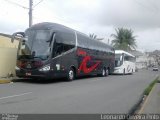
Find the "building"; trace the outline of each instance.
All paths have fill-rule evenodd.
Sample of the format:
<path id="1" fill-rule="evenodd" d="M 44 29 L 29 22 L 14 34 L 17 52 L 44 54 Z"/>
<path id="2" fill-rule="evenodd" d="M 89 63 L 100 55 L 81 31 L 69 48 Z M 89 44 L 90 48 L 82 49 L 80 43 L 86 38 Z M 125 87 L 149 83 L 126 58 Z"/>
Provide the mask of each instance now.
<path id="1" fill-rule="evenodd" d="M 15 69 L 16 61 L 17 50 L 19 42 L 18 40 L 15 40 L 13 44 L 11 41 L 11 35 L 0 33 L 0 77 L 7 77 L 13 75 L 14 77 L 15 73 Z"/>
<path id="2" fill-rule="evenodd" d="M 141 69 L 146 68 L 152 65 L 153 64 L 155 64 L 155 60 L 154 57 L 151 56 L 147 53 L 143 53 L 139 51 L 134 50 L 129 52 L 132 54 L 136 57 L 136 67 L 137 69 Z"/>
<path id="3" fill-rule="evenodd" d="M 155 63 L 151 65 L 159 65 L 160 67 L 160 50 L 156 50 L 152 52 L 148 52 L 149 56 L 150 57 L 154 58 L 155 62 Z"/>

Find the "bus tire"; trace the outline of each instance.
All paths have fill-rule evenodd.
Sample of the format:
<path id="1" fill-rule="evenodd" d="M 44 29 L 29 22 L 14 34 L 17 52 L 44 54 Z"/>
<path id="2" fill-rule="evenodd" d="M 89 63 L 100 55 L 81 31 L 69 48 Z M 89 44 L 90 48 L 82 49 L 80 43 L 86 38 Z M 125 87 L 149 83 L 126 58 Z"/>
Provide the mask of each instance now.
<path id="1" fill-rule="evenodd" d="M 107 68 L 106 71 L 106 76 L 109 76 L 109 68 Z"/>
<path id="2" fill-rule="evenodd" d="M 106 75 L 106 68 L 103 68 L 101 72 L 100 77 L 105 77 Z"/>
<path id="3" fill-rule="evenodd" d="M 67 74 L 67 80 L 69 81 L 73 81 L 75 78 L 75 72 L 73 68 L 70 68 Z"/>
<path id="4" fill-rule="evenodd" d="M 125 67 L 123 70 L 123 75 L 125 75 Z"/>
<path id="5" fill-rule="evenodd" d="M 131 74 L 132 75 L 134 73 L 133 68 Z"/>

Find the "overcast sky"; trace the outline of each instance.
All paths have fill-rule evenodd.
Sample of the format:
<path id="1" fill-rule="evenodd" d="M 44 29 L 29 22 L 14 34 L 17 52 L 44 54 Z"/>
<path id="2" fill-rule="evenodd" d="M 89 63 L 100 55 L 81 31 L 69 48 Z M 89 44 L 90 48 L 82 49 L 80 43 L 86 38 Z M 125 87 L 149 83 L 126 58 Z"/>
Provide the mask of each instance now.
<path id="1" fill-rule="evenodd" d="M 86 34 L 92 33 L 96 34 L 100 38 L 105 38 L 103 42 L 108 42 L 108 38 L 111 41 L 113 38 L 110 37 L 111 34 L 115 33 L 115 29 L 119 27 L 123 27 L 125 28 L 132 29 L 136 38 L 138 49 L 147 51 L 151 51 L 156 49 L 160 49 L 160 0 L 44 0 L 34 8 L 33 13 L 33 24 L 41 22 L 53 22 L 62 24 L 77 30 Z M 22 31 L 28 27 L 28 9 L 19 6 L 13 3 L 17 3 L 23 6 L 28 7 L 29 3 L 28 0 L 0 0 L 0 33 L 7 33 L 11 34 L 17 31 Z M 33 0 L 34 5 L 42 0 Z"/>

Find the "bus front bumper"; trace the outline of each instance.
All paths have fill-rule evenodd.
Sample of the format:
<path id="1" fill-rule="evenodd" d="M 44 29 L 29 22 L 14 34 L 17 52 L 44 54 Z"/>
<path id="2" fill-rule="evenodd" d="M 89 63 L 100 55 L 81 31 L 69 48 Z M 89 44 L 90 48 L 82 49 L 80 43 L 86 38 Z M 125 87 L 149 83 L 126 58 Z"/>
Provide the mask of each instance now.
<path id="1" fill-rule="evenodd" d="M 119 68 L 115 68 L 113 74 L 123 74 L 123 70 L 122 70 Z"/>
<path id="2" fill-rule="evenodd" d="M 64 72 L 57 71 L 59 72 L 55 71 L 45 71 L 33 70 L 29 70 L 19 69 L 21 70 L 16 70 L 16 76 L 22 78 L 40 78 L 44 79 L 42 78 L 46 79 L 50 79 L 62 77 L 66 75 L 65 73 L 64 75 Z"/>

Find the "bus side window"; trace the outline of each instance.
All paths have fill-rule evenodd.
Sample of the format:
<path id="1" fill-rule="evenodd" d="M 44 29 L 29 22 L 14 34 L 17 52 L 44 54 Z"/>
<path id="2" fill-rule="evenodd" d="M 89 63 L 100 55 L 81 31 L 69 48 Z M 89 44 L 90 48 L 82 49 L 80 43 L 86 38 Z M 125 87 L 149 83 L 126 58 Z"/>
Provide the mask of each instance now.
<path id="1" fill-rule="evenodd" d="M 60 42 L 59 44 L 59 40 L 57 39 L 55 39 L 53 50 L 53 54 L 52 52 L 53 56 L 53 57 L 57 57 L 56 56 L 61 54 L 63 50 L 63 46 Z"/>
<path id="2" fill-rule="evenodd" d="M 135 62 L 135 58 L 131 56 L 126 56 L 125 55 L 124 60 L 127 61 Z"/>
<path id="3" fill-rule="evenodd" d="M 61 54 L 63 51 L 63 45 L 61 43 L 57 43 L 56 50 L 55 49 L 56 56 Z"/>
<path id="4" fill-rule="evenodd" d="M 92 47 L 91 49 L 91 46 L 92 46 L 94 45 L 88 43 L 89 38 L 79 33 L 77 33 L 78 45 L 83 48 L 89 48 L 89 46 L 91 50 L 92 49 L 94 48 Z M 91 40 L 91 42 L 92 42 L 92 41 Z"/>
<path id="5" fill-rule="evenodd" d="M 56 32 L 53 48 L 53 55 L 51 56 L 56 57 L 58 55 L 59 55 L 75 47 L 75 40 L 74 36 L 75 38 L 74 34 L 70 33 L 62 32 L 60 33 L 59 31 L 57 34 Z"/>
<path id="6" fill-rule="evenodd" d="M 73 48 L 74 48 L 76 43 L 75 42 L 75 34 L 72 32 L 62 32 L 61 35 L 64 48 L 63 52 L 64 51 L 65 52 Z"/>
<path id="7" fill-rule="evenodd" d="M 128 56 L 124 56 L 124 61 L 129 61 L 129 57 Z"/>

